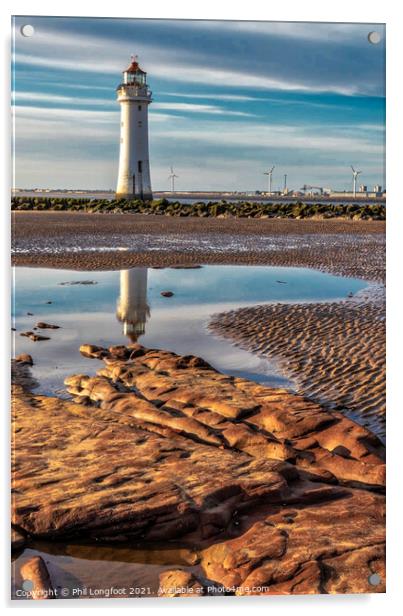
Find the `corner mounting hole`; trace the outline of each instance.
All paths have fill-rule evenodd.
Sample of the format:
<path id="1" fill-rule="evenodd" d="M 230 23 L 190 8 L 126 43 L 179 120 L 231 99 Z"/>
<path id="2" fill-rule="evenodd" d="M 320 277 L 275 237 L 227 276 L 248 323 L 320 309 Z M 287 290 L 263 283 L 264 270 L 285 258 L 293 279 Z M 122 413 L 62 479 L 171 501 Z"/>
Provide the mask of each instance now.
<path id="1" fill-rule="evenodd" d="M 22 586 L 23 590 L 28 591 L 29 591 L 33 590 L 34 586 L 33 582 L 31 580 L 27 579 L 25 579 L 22 584 Z"/>
<path id="2" fill-rule="evenodd" d="M 28 24 L 24 25 L 23 25 L 20 30 L 21 34 L 25 37 L 31 37 L 34 35 L 35 31 L 34 27 L 32 25 Z"/>
<path id="3" fill-rule="evenodd" d="M 381 581 L 379 574 L 375 573 L 374 573 L 369 576 L 368 581 L 370 585 L 374 586 L 378 585 Z"/>
<path id="4" fill-rule="evenodd" d="M 371 44 L 375 45 L 379 44 L 381 40 L 381 36 L 379 32 L 373 31 L 368 34 L 368 40 Z"/>

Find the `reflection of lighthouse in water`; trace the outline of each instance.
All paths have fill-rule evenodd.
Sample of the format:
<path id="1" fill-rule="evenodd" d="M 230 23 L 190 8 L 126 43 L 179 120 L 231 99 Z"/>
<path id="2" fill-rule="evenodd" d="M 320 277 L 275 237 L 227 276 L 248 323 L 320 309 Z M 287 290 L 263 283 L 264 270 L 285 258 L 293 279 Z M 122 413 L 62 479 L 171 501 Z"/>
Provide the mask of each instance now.
<path id="1" fill-rule="evenodd" d="M 139 336 L 144 335 L 146 321 L 150 314 L 150 310 L 147 301 L 147 278 L 148 268 L 142 267 L 137 267 L 129 270 L 121 270 L 120 275 L 120 295 L 117 305 L 117 317 L 119 321 L 123 322 L 123 333 L 129 337 L 132 342 L 136 342 Z"/>

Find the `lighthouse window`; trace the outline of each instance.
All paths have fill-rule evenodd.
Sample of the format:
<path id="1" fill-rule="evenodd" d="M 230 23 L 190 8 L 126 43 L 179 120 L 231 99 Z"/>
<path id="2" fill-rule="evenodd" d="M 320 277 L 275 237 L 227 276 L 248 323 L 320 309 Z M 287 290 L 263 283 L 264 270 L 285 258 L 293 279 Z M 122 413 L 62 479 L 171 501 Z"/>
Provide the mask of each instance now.
<path id="1" fill-rule="evenodd" d="M 142 125 L 142 121 L 138 121 L 138 126 L 141 127 Z"/>
<path id="2" fill-rule="evenodd" d="M 138 105 L 138 109 L 140 112 L 142 108 L 141 105 Z"/>
<path id="3" fill-rule="evenodd" d="M 142 161 L 138 161 L 138 172 L 141 173 L 142 173 Z"/>

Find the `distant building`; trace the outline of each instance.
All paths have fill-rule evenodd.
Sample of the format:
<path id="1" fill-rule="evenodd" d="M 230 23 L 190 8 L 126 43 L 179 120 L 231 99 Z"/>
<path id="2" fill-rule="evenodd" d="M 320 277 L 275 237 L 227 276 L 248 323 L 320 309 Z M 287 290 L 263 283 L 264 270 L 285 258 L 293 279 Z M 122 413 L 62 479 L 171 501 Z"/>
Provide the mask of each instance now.
<path id="1" fill-rule="evenodd" d="M 377 193 L 369 191 L 365 192 L 358 191 L 355 196 L 353 191 L 332 191 L 327 195 L 329 198 L 342 199 L 356 199 L 357 201 L 361 201 L 364 199 L 375 199 L 380 197 L 384 198 L 387 194 L 385 192 Z"/>

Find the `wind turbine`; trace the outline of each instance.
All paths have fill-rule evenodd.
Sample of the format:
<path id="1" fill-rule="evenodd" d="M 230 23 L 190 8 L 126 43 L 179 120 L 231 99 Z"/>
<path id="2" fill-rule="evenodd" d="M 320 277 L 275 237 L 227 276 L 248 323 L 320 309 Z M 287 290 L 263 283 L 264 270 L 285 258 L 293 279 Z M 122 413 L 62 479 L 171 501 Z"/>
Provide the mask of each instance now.
<path id="1" fill-rule="evenodd" d="M 175 192 L 175 178 L 180 177 L 175 174 L 172 165 L 170 168 L 171 172 L 169 176 L 168 177 L 171 181 L 171 192 Z"/>
<path id="2" fill-rule="evenodd" d="M 355 170 L 353 166 L 351 164 L 351 167 L 353 175 L 353 193 L 354 199 L 356 196 L 356 189 L 357 177 L 363 172 L 361 171 Z"/>
<path id="3" fill-rule="evenodd" d="M 272 166 L 268 171 L 263 173 L 263 174 L 268 176 L 268 191 L 270 195 L 272 192 L 272 176 L 275 166 Z"/>

